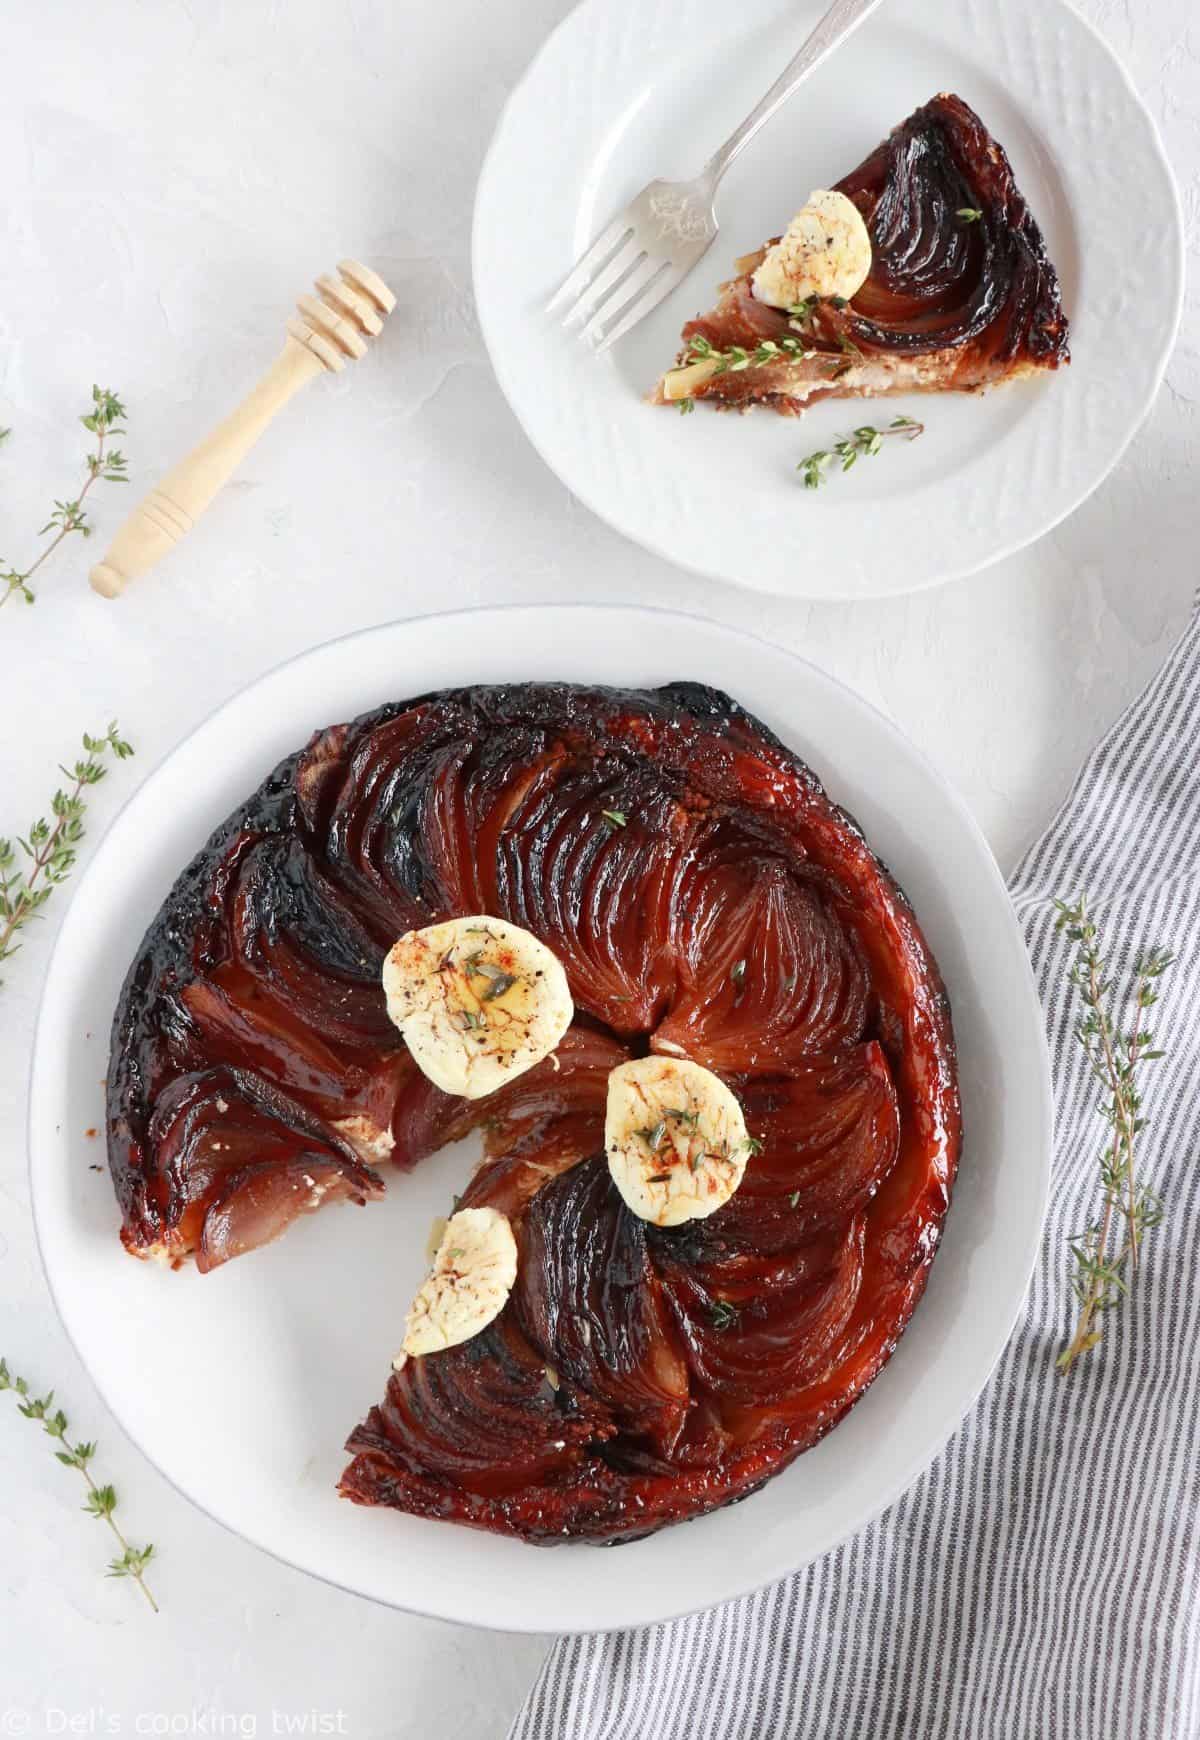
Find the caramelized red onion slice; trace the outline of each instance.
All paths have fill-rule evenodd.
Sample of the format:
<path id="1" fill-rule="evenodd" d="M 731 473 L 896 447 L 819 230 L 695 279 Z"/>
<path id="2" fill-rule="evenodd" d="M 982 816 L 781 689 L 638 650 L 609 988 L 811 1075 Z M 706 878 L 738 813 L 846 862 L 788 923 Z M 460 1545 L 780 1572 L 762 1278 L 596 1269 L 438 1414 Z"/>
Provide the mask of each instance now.
<path id="1" fill-rule="evenodd" d="M 564 1473 L 579 1463 L 583 1447 L 613 1432 L 612 1424 L 594 1403 L 554 1388 L 548 1380 L 544 1360 L 524 1341 L 509 1310 L 474 1339 L 434 1356 L 410 1360 L 390 1378 L 385 1401 L 350 1438 L 346 1447 L 370 1461 L 375 1455 L 423 1477 L 440 1478 L 490 1496 L 510 1492 Z M 353 1497 L 353 1469 L 342 1483 Z"/>
<path id="2" fill-rule="evenodd" d="M 832 1373 L 849 1350 L 848 1333 L 863 1284 L 865 1222 L 859 1217 L 851 1220 L 832 1247 L 802 1248 L 795 1256 L 757 1267 L 751 1277 L 738 1262 L 698 1266 L 674 1260 L 664 1237 L 656 1246 L 662 1269 L 664 1295 L 674 1311 L 694 1379 L 719 1404 L 763 1405 L 778 1401 Z"/>
<path id="3" fill-rule="evenodd" d="M 187 1011 L 207 1056 L 220 1058 L 238 1067 L 256 1071 L 288 1092 L 337 1105 L 365 1080 L 365 1070 L 348 1067 L 343 1057 L 294 1014 L 265 996 L 250 975 L 229 964 L 216 968 L 211 976 L 197 976 L 180 992 L 180 1001 Z"/>
<path id="4" fill-rule="evenodd" d="M 654 1049 L 688 1057 L 719 1073 L 778 1074 L 808 1056 L 858 1042 L 866 1022 L 868 979 L 854 936 L 838 919 L 816 879 L 799 880 L 776 858 L 756 853 L 752 841 L 726 844 L 711 860 L 699 855 L 684 878 L 674 918 L 679 960 L 679 991 L 652 1041 Z"/>
<path id="5" fill-rule="evenodd" d="M 322 1202 L 348 1198 L 360 1203 L 381 1193 L 381 1181 L 328 1126 L 265 1079 L 244 1070 L 225 1067 L 178 1076 L 158 1099 L 149 1129 L 157 1170 L 153 1190 L 164 1231 L 163 1253 L 173 1259 L 197 1251 L 197 1266 L 204 1271 L 277 1236 L 297 1214 L 311 1211 Z M 154 1245 L 153 1239 L 130 1245 L 134 1250 Z"/>
<path id="6" fill-rule="evenodd" d="M 511 1222 L 519 1222 L 533 1198 L 553 1180 L 596 1152 L 600 1124 L 594 1114 L 580 1113 L 522 1115 L 518 1113 L 489 1119 L 484 1141 L 485 1158 L 461 1195 L 460 1207 L 491 1206 L 506 1214 Z"/>
<path id="7" fill-rule="evenodd" d="M 899 1153 L 900 1123 L 896 1089 L 882 1048 L 873 1041 L 845 1056 L 806 1063 L 786 1083 L 748 1084 L 745 1095 L 745 1110 L 764 1146 L 750 1166 L 742 1189 L 729 1205 L 731 1222 L 756 1223 L 760 1247 L 771 1228 L 781 1221 L 790 1227 L 793 1240 L 862 1210 L 891 1171 Z"/>
<path id="8" fill-rule="evenodd" d="M 564 1380 L 605 1404 L 625 1431 L 648 1437 L 666 1453 L 681 1433 L 688 1405 L 687 1371 L 660 1300 L 658 1283 L 649 1256 L 645 1224 L 626 1210 L 600 1152 L 546 1183 L 530 1201 L 521 1231 L 518 1279 L 512 1302 L 523 1330 Z"/>
<path id="9" fill-rule="evenodd" d="M 873 1041 L 846 1054 L 804 1062 L 789 1079 L 751 1080 L 738 1087 L 749 1129 L 762 1146 L 748 1161 L 742 1184 L 730 1201 L 709 1220 L 695 1226 L 686 1244 L 696 1261 L 715 1260 L 740 1253 L 770 1258 L 795 1249 L 822 1229 L 835 1226 L 867 1206 L 893 1168 L 899 1155 L 900 1125 L 897 1092 L 882 1048 Z"/>
<path id="10" fill-rule="evenodd" d="M 402 711 L 388 710 L 351 728 L 334 769 L 326 769 L 314 843 L 335 878 L 384 949 L 408 929 L 420 928 L 442 916 L 437 882 L 418 828 L 423 795 L 442 757 L 454 754 L 468 721 L 458 706 L 439 709 L 417 705 Z"/>
<path id="11" fill-rule="evenodd" d="M 406 1166 L 477 1128 L 549 1118 L 575 1112 L 590 1114 L 595 1131 L 602 1137 L 604 1105 L 608 1073 L 629 1055 L 618 1041 L 592 1027 L 576 1022 L 568 1030 L 555 1053 L 496 1092 L 471 1102 L 443 1092 L 415 1067 L 406 1073 L 391 1117 L 397 1140 L 392 1160 Z"/>
<path id="12" fill-rule="evenodd" d="M 498 911 L 496 892 L 496 865 L 503 849 L 502 840 L 523 804 L 536 803 L 540 792 L 552 789 L 566 753 L 561 746 L 547 741 L 543 733 L 514 730 L 489 743 L 465 743 L 456 753 L 443 755 L 434 772 L 422 809 L 420 826 L 440 900 L 448 913 Z"/>
<path id="13" fill-rule="evenodd" d="M 1056 273 L 1048 258 L 1041 232 L 1016 184 L 1007 155 L 969 106 L 953 95 L 940 95 L 913 114 L 839 188 L 863 207 L 870 203 L 874 262 L 867 288 L 853 302 L 855 334 L 867 343 L 902 350 L 977 346 L 982 357 L 1005 361 L 1023 355 L 1049 367 L 1068 360 L 1067 330 Z M 961 214 L 978 211 L 975 220 Z"/>
<path id="14" fill-rule="evenodd" d="M 501 914 L 537 935 L 558 953 L 567 969 L 572 996 L 579 1008 L 623 1034 L 648 1030 L 661 1013 L 674 984 L 667 936 L 681 865 L 678 838 L 689 826 L 671 789 L 648 769 L 633 773 L 616 757 L 602 756 L 593 761 L 565 760 L 528 792 L 512 814 L 495 863 L 494 899 Z"/>
<path id="15" fill-rule="evenodd" d="M 378 992 L 384 951 L 300 840 L 270 837 L 257 843 L 242 859 L 230 903 L 230 941 L 233 958 L 254 979 L 261 992 L 324 1042 L 351 1051 L 388 1051 L 396 1048 L 396 1037 Z"/>
<path id="16" fill-rule="evenodd" d="M 195 1262 L 202 1274 L 279 1237 L 296 1217 L 311 1213 L 324 1204 L 349 1199 L 361 1205 L 366 1199 L 360 1188 L 337 1161 L 321 1161 L 308 1152 L 297 1159 L 267 1158 L 242 1168 L 223 1179 L 205 1214 Z"/>

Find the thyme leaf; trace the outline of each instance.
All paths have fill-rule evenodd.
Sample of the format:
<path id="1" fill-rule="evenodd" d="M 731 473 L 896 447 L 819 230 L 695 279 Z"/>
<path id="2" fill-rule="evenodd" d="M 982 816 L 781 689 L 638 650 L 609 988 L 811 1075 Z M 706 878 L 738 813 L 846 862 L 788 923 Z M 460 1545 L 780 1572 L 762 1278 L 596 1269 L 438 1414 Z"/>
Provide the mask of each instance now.
<path id="1" fill-rule="evenodd" d="M 873 456 L 879 453 L 886 438 L 898 436 L 911 441 L 924 432 L 924 425 L 907 416 L 897 416 L 886 429 L 868 425 L 860 426 L 849 436 L 838 440 L 831 450 L 817 450 L 801 461 L 796 468 L 803 476 L 806 489 L 817 489 L 826 479 L 826 474 L 836 457 L 843 472 L 850 470 L 861 456 Z M 849 367 L 847 362 L 832 378 Z"/>
<path id="2" fill-rule="evenodd" d="M 766 339 L 760 341 L 752 351 L 736 345 L 724 351 L 715 347 L 703 335 L 695 334 L 687 341 L 688 362 L 715 361 L 714 377 L 727 372 L 741 372 L 748 368 L 785 360 L 797 360 L 814 354 L 797 337 L 783 337 L 778 340 Z M 681 406 L 690 403 L 687 399 L 679 401 Z"/>
<path id="3" fill-rule="evenodd" d="M 499 972 L 490 977 L 489 984 L 482 994 L 480 999 L 481 1003 L 488 1003 L 502 996 L 517 983 L 517 975 L 503 972 Z"/>
<path id="4" fill-rule="evenodd" d="M 108 753 L 121 761 L 134 753 L 130 745 L 121 737 L 115 720 L 101 737 L 84 734 L 81 742 L 86 755 L 64 771 L 69 785 L 54 792 L 49 815 L 34 820 L 25 837 L 14 840 L 0 837 L 0 963 L 12 956 L 19 946 L 13 939 L 40 911 L 56 887 L 67 880 L 75 863 L 78 846 L 84 835 L 85 790 L 101 781 L 108 771 L 103 759 Z"/>
<path id="5" fill-rule="evenodd" d="M 72 1444 L 68 1437 L 68 1419 L 61 1407 L 54 1408 L 54 1390 L 39 1398 L 33 1396 L 27 1379 L 11 1373 L 5 1359 L 0 1356 L 0 1391 L 12 1390 L 17 1398 L 18 1411 L 24 1418 L 41 1423 L 43 1431 L 59 1447 L 53 1452 L 60 1463 L 79 1472 L 86 1483 L 87 1493 L 83 1509 L 85 1513 L 105 1523 L 120 1548 L 120 1554 L 109 1562 L 106 1574 L 112 1577 L 130 1577 L 135 1581 L 152 1609 L 157 1613 L 158 1607 L 143 1574 L 156 1551 L 151 1543 L 139 1548 L 131 1545 L 115 1519 L 118 1500 L 114 1486 L 97 1484 L 89 1467 L 98 1446 L 95 1442 L 81 1441 Z"/>
<path id="6" fill-rule="evenodd" d="M 1139 1181 L 1136 1166 L 1136 1141 L 1145 1124 L 1139 1083 L 1141 1068 L 1164 1055 L 1148 1026 L 1148 1012 L 1158 1000 L 1157 982 L 1175 961 L 1170 951 L 1156 947 L 1145 950 L 1136 959 L 1123 995 L 1108 976 L 1099 933 L 1082 894 L 1075 902 L 1055 901 L 1057 929 L 1076 946 L 1068 977 L 1085 1010 L 1074 1030 L 1101 1095 L 1098 1111 L 1111 1130 L 1099 1156 L 1100 1209 L 1085 1229 L 1067 1239 L 1072 1266 L 1072 1290 L 1079 1309 L 1073 1334 L 1055 1363 L 1064 1374 L 1102 1339 L 1102 1316 L 1127 1296 L 1141 1260 L 1141 1247 L 1145 1234 L 1163 1220 L 1163 1205 L 1154 1191 Z M 1121 1010 L 1132 1002 L 1134 1013 L 1130 1031 L 1124 1030 Z"/>
<path id="7" fill-rule="evenodd" d="M 479 999 L 481 1003 L 490 1002 L 503 995 L 517 983 L 517 976 L 492 963 L 482 959 L 482 948 L 467 957 L 465 964 L 471 976 L 487 979 L 487 984 Z"/>
<path id="8" fill-rule="evenodd" d="M 85 458 L 85 478 L 76 497 L 55 501 L 52 513 L 36 535 L 43 537 L 52 534 L 49 542 L 27 568 L 19 570 L 0 560 L 0 609 L 15 595 L 19 595 L 29 604 L 35 603 L 35 594 L 30 584 L 32 578 L 63 541 L 74 532 L 88 538 L 92 529 L 82 503 L 96 482 L 123 483 L 127 481 L 126 462 L 121 452 L 108 446 L 109 439 L 125 432 L 120 425 L 127 413 L 119 397 L 109 390 L 92 385 L 92 408 L 78 420 L 95 438 L 95 450 Z M 4 430 L 0 440 L 11 432 Z"/>

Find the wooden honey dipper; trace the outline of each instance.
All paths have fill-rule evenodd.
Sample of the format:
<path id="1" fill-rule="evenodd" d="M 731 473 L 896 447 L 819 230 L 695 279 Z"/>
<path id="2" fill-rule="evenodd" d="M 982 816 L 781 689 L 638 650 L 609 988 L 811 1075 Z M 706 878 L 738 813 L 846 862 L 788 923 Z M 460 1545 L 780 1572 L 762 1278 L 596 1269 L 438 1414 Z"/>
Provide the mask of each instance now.
<path id="1" fill-rule="evenodd" d="M 347 361 L 361 357 L 395 305 L 395 298 L 377 273 L 349 258 L 338 263 L 337 278 L 323 274 L 315 282 L 316 296 L 301 295 L 296 313 L 288 319 L 285 347 L 267 372 L 237 408 L 149 492 L 119 528 L 106 555 L 90 572 L 90 583 L 99 594 L 112 599 L 171 550 L 190 529 L 274 417 L 299 389 L 323 372 L 339 372 Z"/>

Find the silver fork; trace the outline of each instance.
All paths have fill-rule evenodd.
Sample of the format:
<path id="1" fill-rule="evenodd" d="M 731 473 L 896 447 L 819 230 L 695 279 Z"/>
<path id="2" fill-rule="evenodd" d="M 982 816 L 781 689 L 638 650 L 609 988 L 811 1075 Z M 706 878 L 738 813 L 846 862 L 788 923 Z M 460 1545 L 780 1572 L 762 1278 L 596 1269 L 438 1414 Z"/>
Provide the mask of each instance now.
<path id="1" fill-rule="evenodd" d="M 671 293 L 705 254 L 719 233 L 713 198 L 719 182 L 735 158 L 800 85 L 873 11 L 881 0 L 836 0 L 769 91 L 693 180 L 677 182 L 651 181 L 595 240 L 548 303 L 546 313 L 564 310 L 565 325 L 583 320 L 582 335 L 600 354 L 626 334 Z"/>

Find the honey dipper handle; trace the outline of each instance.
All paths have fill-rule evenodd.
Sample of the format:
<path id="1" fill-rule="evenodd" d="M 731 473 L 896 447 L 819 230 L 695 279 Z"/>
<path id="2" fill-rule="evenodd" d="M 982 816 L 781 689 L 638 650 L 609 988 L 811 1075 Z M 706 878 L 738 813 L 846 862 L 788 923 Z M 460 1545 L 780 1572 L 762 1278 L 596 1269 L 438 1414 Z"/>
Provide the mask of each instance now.
<path id="1" fill-rule="evenodd" d="M 308 348 L 290 336 L 277 360 L 244 400 L 143 498 L 118 530 L 104 559 L 92 568 L 89 578 L 93 588 L 105 597 L 116 598 L 130 581 L 145 573 L 187 533 L 277 413 L 299 389 L 324 371 L 325 364 Z"/>

